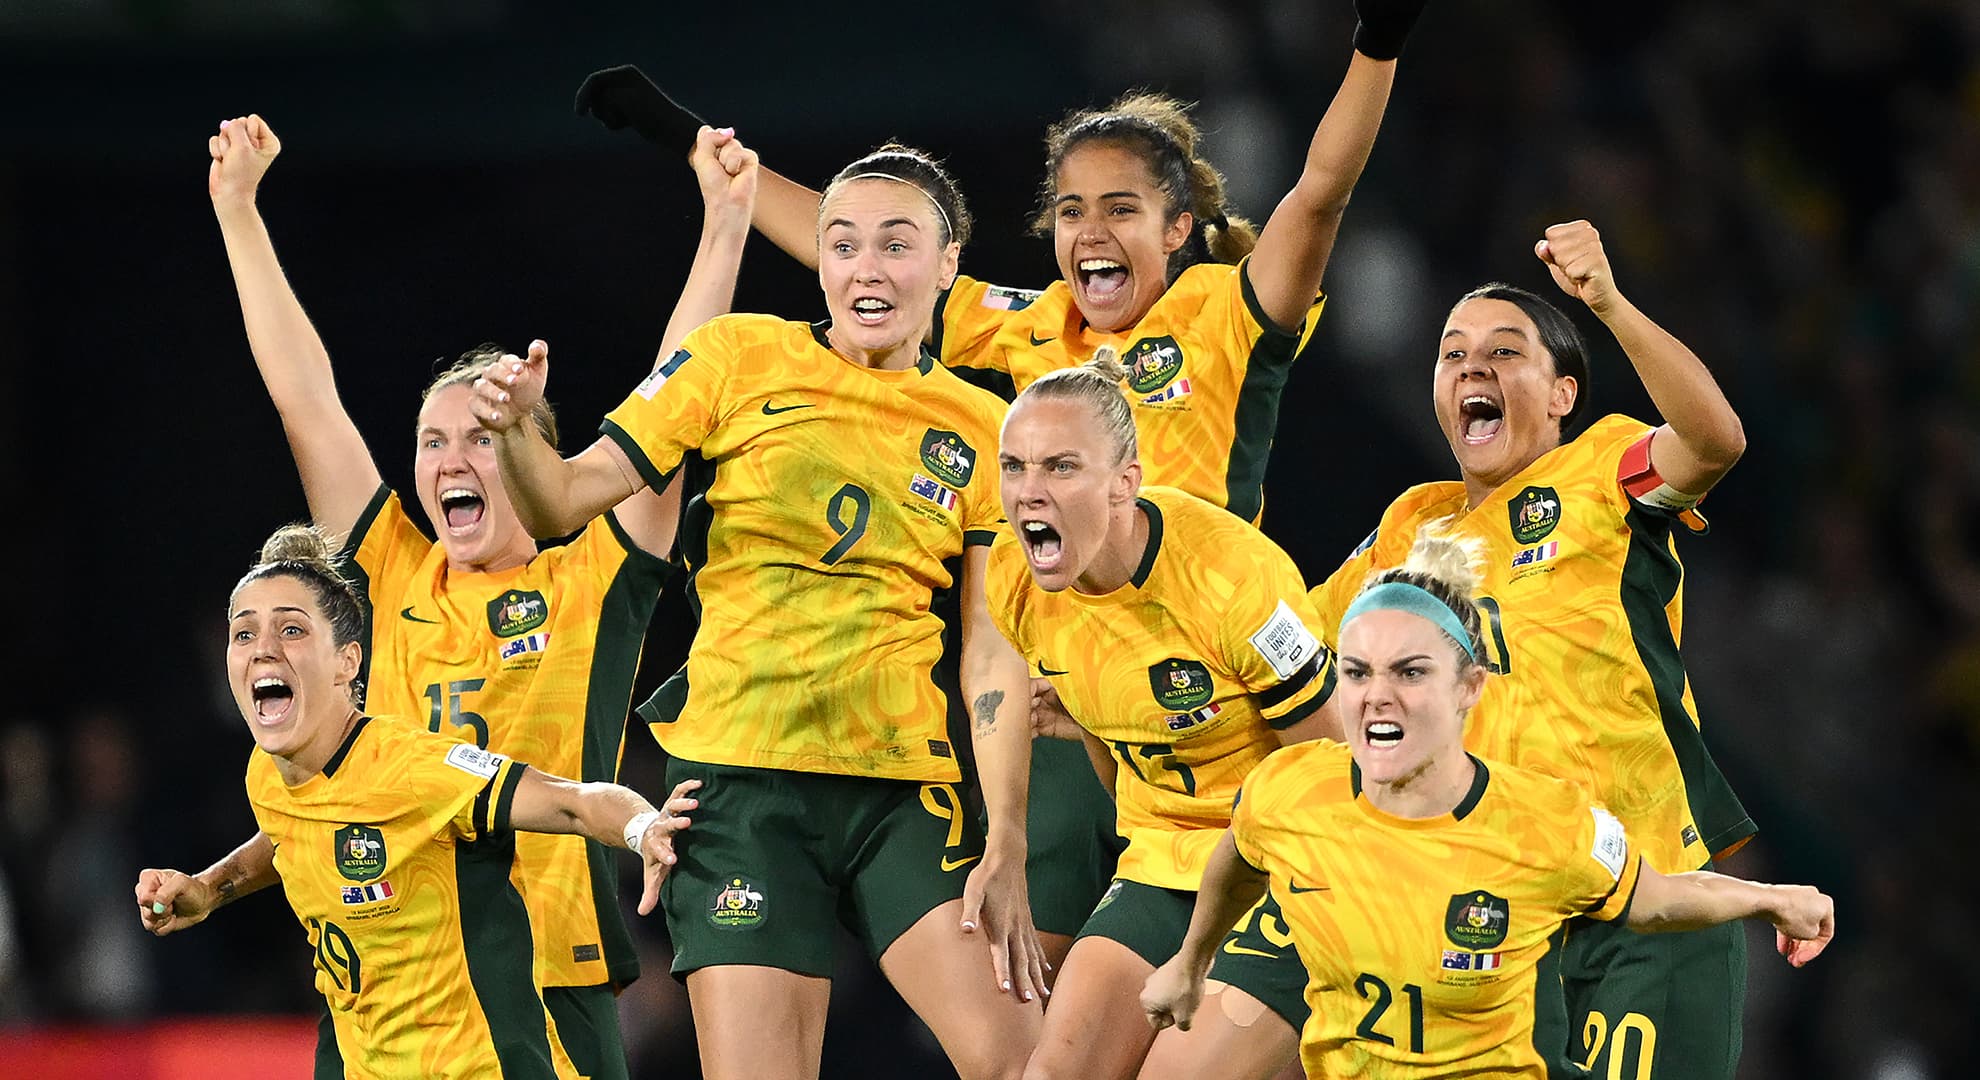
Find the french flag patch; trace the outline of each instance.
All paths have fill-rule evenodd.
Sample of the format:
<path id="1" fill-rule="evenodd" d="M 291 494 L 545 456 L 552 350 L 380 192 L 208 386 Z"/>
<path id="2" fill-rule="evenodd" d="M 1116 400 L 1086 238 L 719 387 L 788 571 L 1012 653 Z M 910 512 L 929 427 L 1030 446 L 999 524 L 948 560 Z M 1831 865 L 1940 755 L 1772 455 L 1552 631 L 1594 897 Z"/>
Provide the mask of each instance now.
<path id="1" fill-rule="evenodd" d="M 500 659 L 506 660 L 528 652 L 540 652 L 546 649 L 550 636 L 548 632 L 529 634 L 515 639 L 503 645 L 500 651 Z"/>
<path id="2" fill-rule="evenodd" d="M 381 880 L 374 883 L 364 885 L 344 886 L 341 890 L 342 904 L 347 905 L 360 905 L 389 899 L 394 896 L 394 891 L 388 880 Z"/>
<path id="3" fill-rule="evenodd" d="M 950 511 L 955 509 L 959 500 L 958 494 L 947 486 L 918 473 L 911 479 L 910 488 L 911 492 Z"/>
<path id="4" fill-rule="evenodd" d="M 1487 971 L 1500 969 L 1502 963 L 1502 953 L 1475 953 L 1459 950 L 1448 950 L 1443 950 L 1441 966 L 1444 970 L 1465 971 Z"/>
<path id="5" fill-rule="evenodd" d="M 1155 404 L 1186 396 L 1192 393 L 1191 381 L 1186 377 L 1177 380 L 1165 388 L 1155 393 L 1142 398 L 1142 404 Z"/>
<path id="6" fill-rule="evenodd" d="M 1515 555 L 1511 562 L 1511 568 L 1516 569 L 1549 560 L 1558 554 L 1559 542 L 1553 541 L 1542 545 L 1522 550 Z"/>
<path id="7" fill-rule="evenodd" d="M 1171 715 L 1166 718 L 1168 729 L 1173 732 L 1182 731 L 1208 721 L 1218 715 L 1221 711 L 1220 705 L 1213 703 L 1191 713 Z"/>

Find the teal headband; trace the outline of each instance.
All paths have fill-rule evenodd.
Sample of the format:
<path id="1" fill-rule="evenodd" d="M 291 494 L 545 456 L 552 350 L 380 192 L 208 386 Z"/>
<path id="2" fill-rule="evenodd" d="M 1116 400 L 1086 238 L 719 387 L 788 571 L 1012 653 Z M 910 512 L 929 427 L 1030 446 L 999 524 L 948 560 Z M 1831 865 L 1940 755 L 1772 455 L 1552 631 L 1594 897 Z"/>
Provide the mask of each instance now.
<path id="1" fill-rule="evenodd" d="M 1389 581 L 1363 591 L 1350 605 L 1342 620 L 1342 628 L 1362 614 L 1372 610 L 1398 610 L 1424 618 L 1435 624 L 1459 644 L 1475 663 L 1477 658 L 1468 633 L 1452 608 L 1428 591 L 1416 585 L 1401 581 Z"/>

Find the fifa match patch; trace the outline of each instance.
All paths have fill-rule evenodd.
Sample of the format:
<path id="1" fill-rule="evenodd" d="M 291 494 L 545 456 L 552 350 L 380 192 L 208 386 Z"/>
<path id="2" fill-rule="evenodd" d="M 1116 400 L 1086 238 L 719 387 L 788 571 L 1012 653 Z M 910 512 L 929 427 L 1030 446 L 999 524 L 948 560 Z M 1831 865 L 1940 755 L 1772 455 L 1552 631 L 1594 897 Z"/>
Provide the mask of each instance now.
<path id="1" fill-rule="evenodd" d="M 1175 381 L 1165 388 L 1153 394 L 1147 395 L 1140 400 L 1142 404 L 1155 404 L 1187 396 L 1193 391 L 1190 380 L 1186 377 Z"/>
<path id="2" fill-rule="evenodd" d="M 1445 970 L 1460 971 L 1487 971 L 1499 969 L 1502 965 L 1502 952 L 1480 953 L 1446 949 L 1442 951 L 1441 967 Z"/>
<path id="3" fill-rule="evenodd" d="M 1591 856 L 1611 873 L 1612 878 L 1619 881 L 1627 860 L 1628 844 L 1624 827 L 1618 819 L 1601 808 L 1590 808 L 1596 824 Z"/>
<path id="4" fill-rule="evenodd" d="M 507 660 L 525 653 L 545 651 L 550 637 L 549 632 L 527 634 L 503 644 L 500 651 L 500 659 Z"/>
<path id="5" fill-rule="evenodd" d="M 924 475 L 918 473 L 911 479 L 910 492 L 953 512 L 959 500 L 958 494 L 952 489 Z"/>
<path id="6" fill-rule="evenodd" d="M 391 883 L 385 879 L 370 884 L 346 886 L 341 888 L 341 900 L 344 905 L 359 905 L 377 902 L 391 898 L 395 895 Z"/>
<path id="7" fill-rule="evenodd" d="M 1270 618 L 1248 640 L 1282 680 L 1293 677 L 1319 650 L 1319 642 L 1287 604 L 1281 600 Z"/>
<path id="8" fill-rule="evenodd" d="M 1559 551 L 1559 541 L 1552 541 L 1545 544 L 1519 551 L 1513 558 L 1510 565 L 1513 570 L 1546 561 L 1555 557 Z"/>
<path id="9" fill-rule="evenodd" d="M 641 398 L 650 401 L 664 385 L 667 380 L 692 356 L 685 348 L 679 349 L 638 384 L 635 391 Z"/>
<path id="10" fill-rule="evenodd" d="M 506 759 L 502 756 L 469 744 L 458 744 L 450 748 L 445 759 L 447 764 L 470 774 L 492 780 Z"/>
<path id="11" fill-rule="evenodd" d="M 1028 307 L 1042 295 L 1040 291 L 998 286 L 992 286 L 987 289 L 981 302 L 982 307 L 1013 312 L 1021 311 Z"/>

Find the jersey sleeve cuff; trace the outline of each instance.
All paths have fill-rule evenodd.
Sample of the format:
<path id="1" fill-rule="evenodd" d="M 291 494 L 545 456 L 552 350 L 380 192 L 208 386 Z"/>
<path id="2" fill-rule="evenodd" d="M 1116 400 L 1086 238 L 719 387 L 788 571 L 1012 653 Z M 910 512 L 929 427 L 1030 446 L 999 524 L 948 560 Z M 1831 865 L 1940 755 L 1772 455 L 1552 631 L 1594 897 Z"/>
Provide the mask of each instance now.
<path id="1" fill-rule="evenodd" d="M 675 470 L 661 471 L 656 467 L 636 440 L 613 420 L 608 418 L 601 422 L 600 433 L 610 439 L 625 453 L 641 476 L 656 492 L 664 487 Z"/>
<path id="2" fill-rule="evenodd" d="M 503 774 L 491 779 L 477 800 L 478 808 L 486 799 L 487 813 L 476 815 L 483 818 L 480 831 L 481 836 L 510 832 L 510 818 L 516 790 L 528 766 L 520 762 L 511 761 L 509 768 Z"/>
<path id="3" fill-rule="evenodd" d="M 354 562 L 365 538 L 372 529 L 390 497 L 391 491 L 389 485 L 381 482 L 352 527 L 337 554 L 337 560 L 343 562 Z"/>
<path id="4" fill-rule="evenodd" d="M 993 529 L 966 529 L 964 536 L 965 547 L 978 546 L 992 546 L 997 538 L 997 532 Z"/>
<path id="5" fill-rule="evenodd" d="M 1302 673 L 1266 694 L 1276 693 L 1298 682 L 1291 692 L 1268 704 L 1265 695 L 1257 695 L 1258 704 L 1271 729 L 1282 731 L 1291 728 L 1314 714 L 1331 698 L 1336 686 L 1336 671 L 1334 663 L 1321 661 L 1329 654 L 1319 652 Z M 1308 696 L 1295 704 L 1283 714 L 1276 716 L 1270 715 L 1270 709 L 1296 696 L 1300 690 L 1313 686 L 1317 681 L 1318 687 Z"/>
<path id="6" fill-rule="evenodd" d="M 1280 326 L 1264 312 L 1255 292 L 1249 273 L 1249 255 L 1237 267 L 1240 283 L 1241 296 L 1247 310 L 1266 335 L 1287 339 L 1298 339 L 1304 323 L 1289 329 Z M 1319 303 L 1320 297 L 1316 297 L 1315 303 Z"/>
<path id="7" fill-rule="evenodd" d="M 1702 534 L 1709 531 L 1709 525 L 1696 508 L 1706 496 L 1693 496 L 1678 492 L 1667 483 L 1656 470 L 1650 455 L 1651 444 L 1656 433 L 1654 429 L 1645 434 L 1625 450 L 1618 465 L 1617 480 L 1627 498 L 1632 504 L 1649 512 L 1674 518 L 1692 532 Z"/>

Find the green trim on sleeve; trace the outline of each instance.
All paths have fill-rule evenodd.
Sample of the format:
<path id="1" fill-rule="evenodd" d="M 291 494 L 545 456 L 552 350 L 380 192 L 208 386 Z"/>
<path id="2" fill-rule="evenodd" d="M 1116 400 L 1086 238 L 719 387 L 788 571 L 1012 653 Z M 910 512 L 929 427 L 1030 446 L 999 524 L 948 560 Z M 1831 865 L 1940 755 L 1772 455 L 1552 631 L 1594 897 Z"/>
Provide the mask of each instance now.
<path id="1" fill-rule="evenodd" d="M 1263 311 L 1249 274 L 1249 255 L 1240 264 L 1237 269 L 1240 280 L 1240 290 L 1243 303 L 1252 317 L 1260 326 L 1266 335 L 1292 339 L 1296 342 L 1304 325 L 1289 330 L 1281 327 Z M 1324 298 L 1324 293 L 1316 297 L 1314 304 L 1309 306 L 1309 311 Z"/>
<path id="2" fill-rule="evenodd" d="M 601 421 L 600 432 L 619 446 L 627 455 L 643 479 L 657 491 L 663 488 L 675 470 L 662 472 L 654 465 L 634 438 L 610 418 Z"/>
<path id="3" fill-rule="evenodd" d="M 510 820 L 515 793 L 528 766 L 520 762 L 512 762 L 510 770 L 495 795 L 494 804 L 489 823 L 488 833 L 503 834 L 511 831 Z"/>
<path id="4" fill-rule="evenodd" d="M 1268 719 L 1268 725 L 1275 730 L 1286 730 L 1313 715 L 1332 698 L 1336 685 L 1336 670 L 1334 664 L 1330 663 L 1325 666 L 1324 680 L 1320 689 L 1311 696 L 1308 700 L 1276 720 Z"/>
<path id="5" fill-rule="evenodd" d="M 1264 330 L 1246 358 L 1234 414 L 1234 436 L 1225 476 L 1225 508 L 1243 520 L 1255 523 L 1261 515 L 1264 501 L 1263 482 L 1279 416 L 1280 400 L 1295 356 L 1300 351 L 1301 334 L 1277 329 L 1260 311 L 1248 277 L 1248 264 L 1239 267 L 1243 301 Z"/>
<path id="6" fill-rule="evenodd" d="M 348 561 L 355 564 L 357 553 L 392 494 L 390 487 L 382 481 L 352 527 L 335 557 L 336 561 Z"/>
<path id="7" fill-rule="evenodd" d="M 997 538 L 997 532 L 993 530 L 979 529 L 970 529 L 965 531 L 964 538 L 964 547 L 977 546 L 992 546 Z"/>

